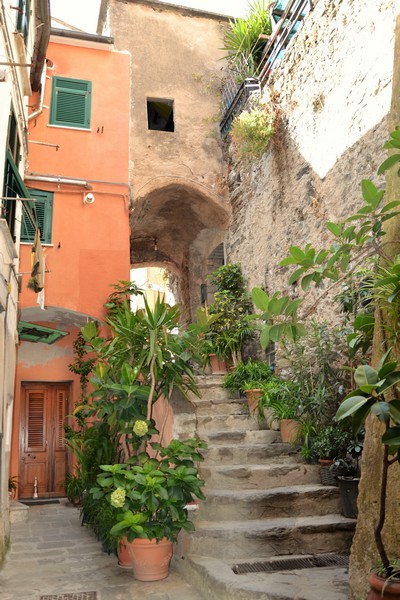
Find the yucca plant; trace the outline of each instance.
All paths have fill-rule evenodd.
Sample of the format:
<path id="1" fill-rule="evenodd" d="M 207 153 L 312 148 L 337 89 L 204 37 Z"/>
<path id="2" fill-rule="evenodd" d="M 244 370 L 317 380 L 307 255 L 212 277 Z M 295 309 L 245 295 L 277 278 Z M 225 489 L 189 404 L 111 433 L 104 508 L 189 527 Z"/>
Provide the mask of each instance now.
<path id="1" fill-rule="evenodd" d="M 223 49 L 226 53 L 224 58 L 228 59 L 232 68 L 237 74 L 240 80 L 257 75 L 258 66 L 265 43 L 265 40 L 260 39 L 260 35 L 270 35 L 272 30 L 267 0 L 255 0 L 249 3 L 246 18 L 238 18 L 229 22 L 229 29 L 225 32 Z"/>

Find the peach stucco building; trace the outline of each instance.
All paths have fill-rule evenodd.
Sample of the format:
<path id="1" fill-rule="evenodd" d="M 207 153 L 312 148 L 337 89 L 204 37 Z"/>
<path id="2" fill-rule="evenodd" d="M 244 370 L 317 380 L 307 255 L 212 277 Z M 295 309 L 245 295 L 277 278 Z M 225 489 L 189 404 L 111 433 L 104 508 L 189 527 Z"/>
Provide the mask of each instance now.
<path id="1" fill-rule="evenodd" d="M 19 477 L 19 498 L 32 497 L 36 478 L 40 497 L 64 495 L 63 484 L 69 460 L 65 449 L 63 423 L 79 398 L 79 381 L 67 367 L 73 360 L 73 343 L 81 326 L 90 319 L 101 321 L 105 315 L 103 306 L 115 282 L 129 279 L 130 268 L 129 193 L 128 162 L 129 158 L 130 54 L 114 51 L 112 38 L 62 30 L 52 30 L 47 56 L 47 65 L 42 82 L 42 92 L 31 97 L 29 123 L 29 164 L 26 172 L 25 183 L 34 199 L 45 259 L 44 291 L 39 294 L 27 287 L 31 270 L 31 251 L 35 228 L 28 220 L 23 221 L 21 237 L 21 261 L 22 285 L 20 299 L 19 342 L 12 443 L 11 475 Z"/>

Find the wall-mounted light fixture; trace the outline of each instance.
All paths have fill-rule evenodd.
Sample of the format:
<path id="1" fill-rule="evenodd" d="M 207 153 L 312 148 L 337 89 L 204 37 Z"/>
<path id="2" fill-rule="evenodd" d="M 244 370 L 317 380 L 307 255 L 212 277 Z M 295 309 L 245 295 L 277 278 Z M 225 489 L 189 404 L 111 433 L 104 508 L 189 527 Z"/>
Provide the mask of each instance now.
<path id="1" fill-rule="evenodd" d="M 95 198 L 93 194 L 92 193 L 88 193 L 84 196 L 83 203 L 86 204 L 93 204 L 95 200 Z"/>

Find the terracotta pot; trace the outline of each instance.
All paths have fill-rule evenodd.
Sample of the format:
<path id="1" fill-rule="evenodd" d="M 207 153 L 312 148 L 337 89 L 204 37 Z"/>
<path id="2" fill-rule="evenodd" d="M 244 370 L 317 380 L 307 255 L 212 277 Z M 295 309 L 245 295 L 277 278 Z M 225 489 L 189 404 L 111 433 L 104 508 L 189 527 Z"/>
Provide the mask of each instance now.
<path id="1" fill-rule="evenodd" d="M 373 573 L 369 576 L 369 581 L 371 588 L 366 600 L 398 600 L 400 597 L 400 581 L 396 580 L 396 581 L 391 580 L 388 584 L 386 580 Z"/>
<path id="2" fill-rule="evenodd" d="M 252 414 L 258 411 L 258 406 L 259 400 L 263 391 L 262 389 L 254 388 L 256 389 L 245 390 L 245 394 L 247 399 L 250 414 Z"/>
<path id="3" fill-rule="evenodd" d="M 146 539 L 136 538 L 132 543 L 128 545 L 133 571 L 134 578 L 140 581 L 156 581 L 168 577 L 169 573 L 169 566 L 173 551 L 173 546 L 171 541 L 164 538 L 159 542 L 154 539 L 150 540 Z"/>
<path id="4" fill-rule="evenodd" d="M 226 374 L 227 372 L 227 367 L 225 361 L 221 360 L 219 360 L 216 354 L 210 354 L 209 357 L 211 370 L 213 374 Z"/>
<path id="5" fill-rule="evenodd" d="M 300 427 L 300 423 L 293 419 L 281 419 L 280 429 L 281 437 L 282 442 L 289 443 L 295 443 L 298 439 Z"/>
<path id="6" fill-rule="evenodd" d="M 130 543 L 128 542 L 125 536 L 119 542 L 117 551 L 118 557 L 118 563 L 120 567 L 127 568 L 132 568 L 132 564 L 128 547 Z"/>
<path id="7" fill-rule="evenodd" d="M 267 426 L 270 430 L 277 431 L 279 430 L 279 423 L 278 419 L 275 418 L 273 409 L 269 408 L 264 408 L 263 411 L 265 421 Z"/>

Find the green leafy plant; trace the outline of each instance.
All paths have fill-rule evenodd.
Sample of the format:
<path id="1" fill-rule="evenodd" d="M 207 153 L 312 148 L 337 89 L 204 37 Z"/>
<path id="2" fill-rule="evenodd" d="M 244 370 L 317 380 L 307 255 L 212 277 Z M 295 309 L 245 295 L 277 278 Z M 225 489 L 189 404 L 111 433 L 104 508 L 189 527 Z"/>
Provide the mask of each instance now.
<path id="1" fill-rule="evenodd" d="M 383 425 L 385 430 L 382 436 L 383 452 L 382 477 L 379 510 L 379 518 L 374 531 L 376 545 L 382 562 L 385 579 L 394 575 L 394 567 L 386 552 L 382 536 L 382 532 L 386 518 L 386 497 L 388 470 L 394 464 L 400 462 L 400 401 L 399 397 L 400 387 L 400 370 L 398 370 L 398 362 L 390 360 L 390 350 L 385 353 L 376 370 L 368 365 L 360 365 L 355 372 L 355 378 L 358 388 L 350 393 L 339 407 L 336 417 L 338 421 L 350 417 L 353 422 L 354 430 L 358 431 L 365 421 L 366 417 L 370 414 L 374 415 Z"/>
<path id="2" fill-rule="evenodd" d="M 253 105 L 247 110 L 242 111 L 233 121 L 230 133 L 236 151 L 240 158 L 245 160 L 261 158 L 267 147 L 271 138 L 274 133 L 275 113 L 271 106 L 259 102 L 253 102 Z"/>
<path id="3" fill-rule="evenodd" d="M 223 49 L 227 54 L 223 57 L 228 59 L 230 67 L 235 74 L 236 78 L 239 83 L 248 77 L 253 77 L 257 75 L 258 66 L 262 53 L 266 41 L 259 37 L 271 34 L 272 29 L 269 11 L 269 3 L 265 0 L 256 0 L 248 4 L 248 8 L 246 18 L 238 18 L 229 22 L 229 26 L 224 35 L 224 45 Z"/>
<path id="4" fill-rule="evenodd" d="M 115 511 L 115 521 L 109 533 L 119 539 L 125 535 L 130 542 L 137 537 L 160 540 L 165 537 L 174 542 L 182 528 L 189 532 L 194 530 L 186 505 L 196 497 L 204 500 L 202 489 L 204 481 L 199 478 L 196 463 L 204 459 L 198 450 L 206 448 L 206 444 L 200 440 L 192 438 L 182 442 L 174 439 L 165 449 L 159 444 L 151 443 L 152 448 L 158 452 L 160 459 L 152 458 L 146 453 L 139 454 L 136 461 L 129 460 L 126 464 L 105 465 L 101 466 L 103 473 L 97 477 L 98 486 L 91 489 L 91 494 L 94 499 L 106 498 Z"/>
<path id="5" fill-rule="evenodd" d="M 330 425 L 320 430 L 315 437 L 312 446 L 313 451 L 319 458 L 323 459 L 336 461 L 340 459 L 344 460 L 347 456 L 352 437 L 352 433 L 343 427 L 339 427 L 336 425 Z"/>
<path id="6" fill-rule="evenodd" d="M 254 360 L 249 358 L 247 362 L 240 361 L 232 371 L 225 376 L 223 386 L 231 392 L 242 392 L 246 389 L 259 388 L 271 379 L 272 375 L 272 371 L 270 365 L 264 362 Z"/>
<path id="7" fill-rule="evenodd" d="M 14 497 L 18 488 L 18 477 L 16 476 L 10 476 L 8 482 L 8 491 L 12 498 L 13 497 Z"/>
<path id="8" fill-rule="evenodd" d="M 207 332 L 204 337 L 203 352 L 216 353 L 221 360 L 228 359 L 232 360 L 235 366 L 239 363 L 241 356 L 241 350 L 245 341 L 253 336 L 255 328 L 250 318 L 252 304 L 246 289 L 245 281 L 239 264 L 228 264 L 220 267 L 209 276 L 211 284 L 217 288 L 214 294 L 214 301 L 209 307 L 209 315 L 217 317 L 211 321 Z"/>

